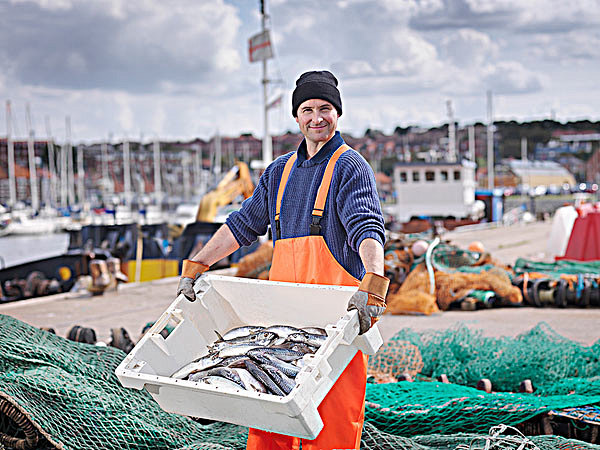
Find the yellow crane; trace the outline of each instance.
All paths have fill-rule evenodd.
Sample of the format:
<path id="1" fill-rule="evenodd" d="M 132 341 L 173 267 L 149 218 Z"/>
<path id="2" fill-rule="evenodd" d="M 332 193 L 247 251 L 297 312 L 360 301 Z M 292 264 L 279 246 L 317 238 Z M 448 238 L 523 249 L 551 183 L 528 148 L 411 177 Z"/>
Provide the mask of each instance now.
<path id="1" fill-rule="evenodd" d="M 236 164 L 230 169 L 219 183 L 216 188 L 204 195 L 200 203 L 196 217 L 196 221 L 210 222 L 214 222 L 219 207 L 232 203 L 235 199 L 241 195 L 245 199 L 250 197 L 254 191 L 254 187 L 248 166 L 243 162 L 236 162 Z"/>

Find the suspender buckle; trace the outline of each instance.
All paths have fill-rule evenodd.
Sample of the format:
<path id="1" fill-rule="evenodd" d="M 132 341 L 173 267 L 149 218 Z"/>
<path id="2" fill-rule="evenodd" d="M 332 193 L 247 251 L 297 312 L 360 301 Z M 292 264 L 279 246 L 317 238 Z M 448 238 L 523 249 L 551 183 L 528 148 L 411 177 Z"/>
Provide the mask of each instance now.
<path id="1" fill-rule="evenodd" d="M 321 235 L 321 226 L 320 224 L 321 216 L 312 215 L 312 222 L 310 226 L 310 234 L 313 235 Z"/>
<path id="2" fill-rule="evenodd" d="M 276 219 L 278 220 L 275 220 L 276 230 L 276 237 L 277 239 L 281 239 L 281 231 L 280 220 Z"/>

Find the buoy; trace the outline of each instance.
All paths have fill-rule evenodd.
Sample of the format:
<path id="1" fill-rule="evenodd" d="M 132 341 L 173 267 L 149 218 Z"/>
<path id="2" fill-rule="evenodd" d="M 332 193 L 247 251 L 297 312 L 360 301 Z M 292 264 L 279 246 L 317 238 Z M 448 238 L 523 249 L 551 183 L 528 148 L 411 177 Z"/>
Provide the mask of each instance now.
<path id="1" fill-rule="evenodd" d="M 485 248 L 483 244 L 479 241 L 472 241 L 468 246 L 468 250 L 472 252 L 483 253 L 485 250 Z"/>
<path id="2" fill-rule="evenodd" d="M 403 381 L 412 382 L 414 381 L 411 375 L 410 374 L 405 372 L 398 376 L 398 381 Z"/>
<path id="3" fill-rule="evenodd" d="M 519 392 L 524 393 L 533 393 L 534 389 L 532 383 L 530 379 L 524 379 L 520 384 L 519 388 Z"/>
<path id="4" fill-rule="evenodd" d="M 490 380 L 488 379 L 482 379 L 478 381 L 477 385 L 477 389 L 485 391 L 487 393 L 491 393 L 492 391 L 492 385 Z"/>
<path id="5" fill-rule="evenodd" d="M 426 252 L 429 245 L 426 241 L 422 240 L 416 240 L 412 245 L 411 249 L 413 253 L 414 256 L 417 257 L 422 256 Z"/>

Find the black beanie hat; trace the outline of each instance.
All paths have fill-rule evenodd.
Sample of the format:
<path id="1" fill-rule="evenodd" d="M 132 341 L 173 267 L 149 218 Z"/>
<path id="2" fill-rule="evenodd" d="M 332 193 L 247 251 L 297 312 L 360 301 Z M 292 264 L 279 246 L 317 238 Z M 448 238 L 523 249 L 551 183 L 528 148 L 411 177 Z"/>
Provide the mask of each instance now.
<path id="1" fill-rule="evenodd" d="M 328 71 L 310 71 L 302 74 L 296 82 L 296 87 L 292 96 L 292 115 L 297 118 L 297 111 L 300 105 L 305 101 L 311 99 L 321 99 L 329 102 L 335 107 L 340 117 L 342 114 L 342 104 L 339 90 L 337 89 L 338 81 L 332 73 Z"/>

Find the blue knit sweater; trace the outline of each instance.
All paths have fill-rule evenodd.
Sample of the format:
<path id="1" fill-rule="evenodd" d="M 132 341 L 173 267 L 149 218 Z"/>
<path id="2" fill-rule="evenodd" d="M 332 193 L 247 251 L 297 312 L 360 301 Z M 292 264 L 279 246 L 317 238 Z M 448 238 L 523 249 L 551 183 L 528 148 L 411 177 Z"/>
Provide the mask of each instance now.
<path id="1" fill-rule="evenodd" d="M 353 276 L 362 280 L 365 270 L 358 253 L 359 244 L 366 238 L 372 238 L 383 244 L 385 239 L 384 222 L 378 197 L 373 171 L 363 157 L 352 149 L 342 154 L 336 164 L 321 223 L 321 233 L 334 258 Z M 310 235 L 310 227 L 315 199 L 329 158 L 344 141 L 337 132 L 319 151 L 313 158 L 307 160 L 306 143 L 304 139 L 299 147 L 297 161 L 291 172 L 282 201 L 280 217 L 281 238 L 301 237 Z M 293 153 L 293 151 L 278 158 L 270 164 L 262 175 L 252 196 L 243 202 L 241 209 L 230 214 L 226 223 L 241 246 L 248 245 L 267 232 L 268 224 L 275 231 L 275 214 L 277 193 L 284 166 Z"/>

